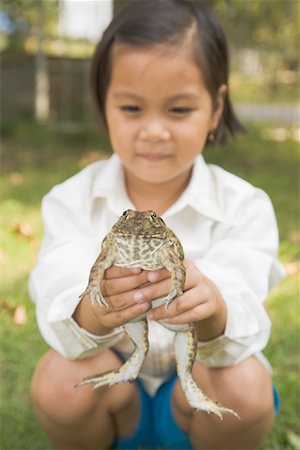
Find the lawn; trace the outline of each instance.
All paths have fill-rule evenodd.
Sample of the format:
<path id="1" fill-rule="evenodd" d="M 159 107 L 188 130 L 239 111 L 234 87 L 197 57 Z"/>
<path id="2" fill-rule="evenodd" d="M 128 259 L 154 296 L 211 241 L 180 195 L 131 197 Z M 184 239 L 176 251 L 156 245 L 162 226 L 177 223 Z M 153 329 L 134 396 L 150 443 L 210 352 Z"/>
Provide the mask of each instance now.
<path id="1" fill-rule="evenodd" d="M 53 448 L 37 424 L 30 404 L 29 393 L 30 379 L 36 363 L 47 348 L 36 327 L 34 309 L 27 292 L 28 275 L 35 262 L 42 235 L 42 228 L 40 216 L 40 202 L 43 195 L 53 186 L 75 173 L 90 161 L 107 156 L 109 152 L 109 145 L 106 139 L 94 130 L 73 134 L 60 131 L 49 125 L 40 126 L 26 121 L 18 124 L 4 123 L 2 132 L 3 140 L 1 186 L 1 204 L 2 248 L 0 253 L 1 273 L 0 312 L 1 372 L 1 415 L 0 446 L 1 450 L 49 449 Z M 299 449 L 299 338 L 298 267 L 300 238 L 298 208 L 299 193 L 298 188 L 299 144 L 288 137 L 284 142 L 274 141 L 267 132 L 271 125 L 257 126 L 249 125 L 249 135 L 240 137 L 223 149 L 218 148 L 207 151 L 205 159 L 222 166 L 266 190 L 271 197 L 276 210 L 280 231 L 280 256 L 288 271 L 288 276 L 282 284 L 272 292 L 265 304 L 273 322 L 273 333 L 266 352 L 274 367 L 274 379 L 280 393 L 282 402 L 280 414 L 272 433 L 260 450 Z"/>

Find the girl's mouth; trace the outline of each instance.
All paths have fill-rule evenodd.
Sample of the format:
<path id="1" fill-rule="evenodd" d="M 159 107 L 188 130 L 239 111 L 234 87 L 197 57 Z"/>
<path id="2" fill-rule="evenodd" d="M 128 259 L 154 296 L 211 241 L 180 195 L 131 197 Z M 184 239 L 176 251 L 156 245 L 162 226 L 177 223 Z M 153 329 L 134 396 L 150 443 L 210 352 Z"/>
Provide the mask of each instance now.
<path id="1" fill-rule="evenodd" d="M 145 153 L 139 154 L 139 158 L 140 157 L 145 160 L 152 162 L 157 162 L 170 158 L 171 155 L 162 153 L 153 153 L 147 152 L 149 153 Z"/>

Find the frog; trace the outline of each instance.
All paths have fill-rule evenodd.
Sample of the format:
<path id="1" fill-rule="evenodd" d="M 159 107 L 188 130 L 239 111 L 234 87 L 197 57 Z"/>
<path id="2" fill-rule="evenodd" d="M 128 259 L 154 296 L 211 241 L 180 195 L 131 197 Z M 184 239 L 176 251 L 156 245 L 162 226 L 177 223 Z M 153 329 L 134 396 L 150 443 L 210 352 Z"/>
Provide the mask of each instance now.
<path id="1" fill-rule="evenodd" d="M 171 273 L 171 283 L 168 295 L 152 300 L 152 308 L 162 305 L 167 309 L 177 297 L 183 295 L 186 277 L 183 246 L 178 238 L 172 230 L 168 228 L 163 219 L 152 210 L 140 211 L 130 209 L 125 211 L 113 226 L 111 230 L 103 239 L 100 252 L 91 269 L 87 289 L 81 294 L 80 299 L 88 295 L 91 304 L 98 303 L 101 307 L 110 308 L 101 291 L 101 282 L 107 269 L 112 266 L 131 268 L 139 268 L 145 270 L 157 270 L 165 268 Z M 174 349 L 177 374 L 186 398 L 190 406 L 195 410 L 211 413 L 222 419 L 225 413 L 239 417 L 236 412 L 207 397 L 196 383 L 192 375 L 192 368 L 197 355 L 197 335 L 193 323 L 181 324 L 171 324 L 161 320 L 157 320 L 161 325 L 175 333 L 174 340 Z M 112 386 L 118 383 L 135 381 L 139 375 L 149 349 L 148 336 L 148 325 L 146 313 L 143 313 L 122 325 L 124 332 L 133 343 L 134 351 L 124 364 L 120 368 L 86 377 L 75 387 L 90 384 L 95 388 L 105 386 Z"/>

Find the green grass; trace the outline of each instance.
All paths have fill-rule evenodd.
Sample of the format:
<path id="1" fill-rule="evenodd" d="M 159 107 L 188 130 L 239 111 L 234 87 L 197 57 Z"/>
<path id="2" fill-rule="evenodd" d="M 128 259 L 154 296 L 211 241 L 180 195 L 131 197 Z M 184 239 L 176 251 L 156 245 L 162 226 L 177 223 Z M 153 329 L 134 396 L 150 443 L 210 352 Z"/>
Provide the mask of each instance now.
<path id="1" fill-rule="evenodd" d="M 38 126 L 30 122 L 19 124 L 4 123 L 3 128 L 1 223 L 2 229 L 0 313 L 0 352 L 1 382 L 0 405 L 1 411 L 0 450 L 51 449 L 51 445 L 35 420 L 29 397 L 30 380 L 36 363 L 47 348 L 36 327 L 34 309 L 27 292 L 28 275 L 35 262 L 42 235 L 40 212 L 40 198 L 53 186 L 75 173 L 89 160 L 110 152 L 107 140 L 93 129 L 85 133 L 67 134 L 54 130 L 50 125 Z M 298 381 L 299 363 L 299 321 L 298 284 L 296 264 L 299 258 L 298 185 L 298 167 L 299 161 L 298 144 L 290 139 L 280 143 L 264 138 L 264 126 L 255 127 L 251 125 L 248 137 L 243 135 L 224 149 L 219 148 L 208 150 L 206 154 L 208 160 L 221 165 L 267 191 L 272 199 L 277 213 L 280 230 L 280 253 L 283 261 L 293 273 L 277 288 L 271 293 L 266 305 L 273 322 L 273 334 L 266 352 L 274 367 L 274 379 L 282 398 L 282 409 L 272 433 L 261 449 L 266 450 L 297 449 L 299 414 L 299 385 Z M 27 323 L 17 326 L 13 320 L 14 308 L 20 304 L 26 309 Z"/>

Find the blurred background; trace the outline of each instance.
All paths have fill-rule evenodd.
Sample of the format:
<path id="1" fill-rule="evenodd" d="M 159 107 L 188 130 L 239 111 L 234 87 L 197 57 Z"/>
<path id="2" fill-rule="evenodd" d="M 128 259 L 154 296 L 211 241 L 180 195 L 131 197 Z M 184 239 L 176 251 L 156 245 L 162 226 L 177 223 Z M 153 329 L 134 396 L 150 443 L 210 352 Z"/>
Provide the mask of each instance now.
<path id="1" fill-rule="evenodd" d="M 81 126 L 90 121 L 89 84 L 90 58 L 96 42 L 100 37 L 104 28 L 110 20 L 114 11 L 125 0 L 10 0 L 2 2 L 0 17 L 0 42 L 2 66 L 2 88 L 1 106 L 4 119 L 35 118 L 39 120 L 50 120 L 66 126 Z M 298 118 L 298 109 L 296 92 L 298 80 L 299 42 L 299 2 L 291 0 L 217 0 L 212 2 L 227 32 L 231 50 L 232 62 L 231 89 L 238 109 L 243 117 L 258 120 L 269 119 L 287 123 L 296 122 Z"/>
<path id="2" fill-rule="evenodd" d="M 91 57 L 96 43 L 116 10 L 125 0 L 3 0 L 0 4 L 1 112 L 0 130 L 1 134 L 1 231 L 0 254 L 1 283 L 0 292 L 0 450 L 47 449 L 53 448 L 35 420 L 30 401 L 29 391 L 31 377 L 38 360 L 47 349 L 36 326 L 34 306 L 29 298 L 27 286 L 28 276 L 36 261 L 43 233 L 40 212 L 41 199 L 53 186 L 71 176 L 91 162 L 109 156 L 111 149 L 108 137 L 99 131 L 91 107 L 89 91 L 89 74 Z M 229 142 L 225 148 L 215 147 L 207 149 L 204 155 L 208 162 L 218 164 L 266 191 L 273 202 L 278 221 L 280 237 L 280 257 L 288 274 L 283 283 L 271 293 L 266 302 L 266 307 L 273 323 L 273 332 L 266 353 L 274 368 L 274 379 L 281 396 L 281 411 L 273 431 L 260 450 L 300 450 L 299 410 L 300 388 L 299 384 L 300 338 L 299 271 L 300 243 L 299 214 L 299 24 L 300 1 L 296 0 L 210 0 L 227 33 L 231 54 L 231 71 L 230 88 L 237 112 L 249 132 Z"/>

